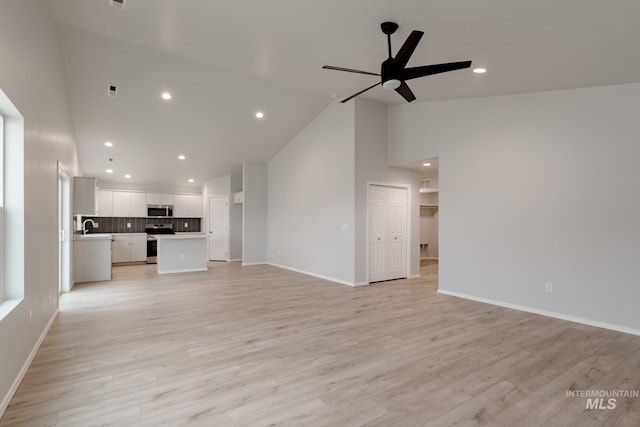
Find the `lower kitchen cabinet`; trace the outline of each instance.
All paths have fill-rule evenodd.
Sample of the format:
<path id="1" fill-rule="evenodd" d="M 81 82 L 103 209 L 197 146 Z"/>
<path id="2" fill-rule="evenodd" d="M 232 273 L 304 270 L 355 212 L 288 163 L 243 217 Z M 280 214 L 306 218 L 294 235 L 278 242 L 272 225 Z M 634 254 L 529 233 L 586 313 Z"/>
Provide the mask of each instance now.
<path id="1" fill-rule="evenodd" d="M 132 233 L 130 234 L 114 234 L 112 244 L 112 263 L 145 262 L 147 257 L 147 245 L 146 234 L 142 233 Z"/>

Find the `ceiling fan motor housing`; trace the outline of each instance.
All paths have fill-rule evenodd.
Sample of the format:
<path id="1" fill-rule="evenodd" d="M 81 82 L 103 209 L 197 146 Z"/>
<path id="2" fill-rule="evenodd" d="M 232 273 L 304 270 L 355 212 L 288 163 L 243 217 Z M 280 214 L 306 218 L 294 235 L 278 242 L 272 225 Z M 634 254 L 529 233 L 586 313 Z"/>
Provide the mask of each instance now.
<path id="1" fill-rule="evenodd" d="M 391 81 L 396 81 L 400 82 L 402 80 L 401 77 L 402 68 L 398 67 L 394 62 L 392 58 L 388 58 L 388 59 L 381 63 L 381 80 L 383 87 L 390 89 L 394 89 L 398 86 L 393 87 L 389 87 L 389 85 L 385 85 L 386 82 Z"/>

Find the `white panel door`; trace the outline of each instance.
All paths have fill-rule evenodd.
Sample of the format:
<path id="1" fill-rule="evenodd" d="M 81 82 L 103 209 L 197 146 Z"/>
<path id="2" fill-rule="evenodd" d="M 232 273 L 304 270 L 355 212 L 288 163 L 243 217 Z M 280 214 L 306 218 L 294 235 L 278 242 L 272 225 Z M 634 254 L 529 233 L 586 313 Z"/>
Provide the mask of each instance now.
<path id="1" fill-rule="evenodd" d="M 209 260 L 228 261 L 228 228 L 229 224 L 228 217 L 228 196 L 215 196 L 209 198 Z"/>
<path id="2" fill-rule="evenodd" d="M 406 271 L 407 253 L 407 239 L 406 235 L 407 215 L 407 189 L 401 188 L 369 185 L 369 282 L 373 282 L 403 278 L 407 277 Z"/>
<path id="3" fill-rule="evenodd" d="M 372 282 L 386 280 L 387 276 L 385 265 L 385 226 L 386 192 L 384 187 L 371 185 L 369 188 L 369 281 Z"/>
<path id="4" fill-rule="evenodd" d="M 387 264 L 387 280 L 402 278 L 406 277 L 406 234 L 407 194 L 406 189 L 398 188 L 388 188 L 386 209 L 387 215 L 387 234 L 386 232 L 388 253 L 386 258 Z"/>

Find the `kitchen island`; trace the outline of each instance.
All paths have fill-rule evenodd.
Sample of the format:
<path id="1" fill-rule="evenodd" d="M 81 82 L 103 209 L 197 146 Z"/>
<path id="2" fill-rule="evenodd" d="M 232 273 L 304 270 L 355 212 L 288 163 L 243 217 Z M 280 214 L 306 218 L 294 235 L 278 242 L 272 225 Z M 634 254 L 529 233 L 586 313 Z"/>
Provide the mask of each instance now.
<path id="1" fill-rule="evenodd" d="M 157 235 L 157 266 L 159 274 L 203 271 L 207 271 L 207 235 L 203 233 L 181 233 L 177 234 Z"/>
<path id="2" fill-rule="evenodd" d="M 73 279 L 74 283 L 101 281 L 106 281 L 111 280 L 111 273 L 112 255 L 111 246 L 112 234 L 99 233 L 93 234 L 78 234 L 73 237 L 74 274 Z"/>

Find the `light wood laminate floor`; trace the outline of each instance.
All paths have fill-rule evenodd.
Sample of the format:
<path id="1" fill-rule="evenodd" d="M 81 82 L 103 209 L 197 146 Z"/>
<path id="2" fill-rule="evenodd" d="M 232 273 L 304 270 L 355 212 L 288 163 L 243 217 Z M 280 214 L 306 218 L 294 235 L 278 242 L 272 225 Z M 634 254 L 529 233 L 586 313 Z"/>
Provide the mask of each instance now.
<path id="1" fill-rule="evenodd" d="M 577 426 L 636 427 L 640 425 L 640 398 L 618 398 L 615 409 L 586 409 L 587 399 L 566 397 L 567 390 L 640 390 L 640 337 L 614 332 L 437 294 L 437 263 L 427 262 L 423 267 L 423 277 L 353 288 L 269 266 L 242 266 L 238 264 L 212 263 L 208 272 L 157 276 L 154 265 L 114 267 L 113 281 L 80 285 L 62 297 L 58 316 L 1 422 L 0 426 L 386 426 Z"/>

